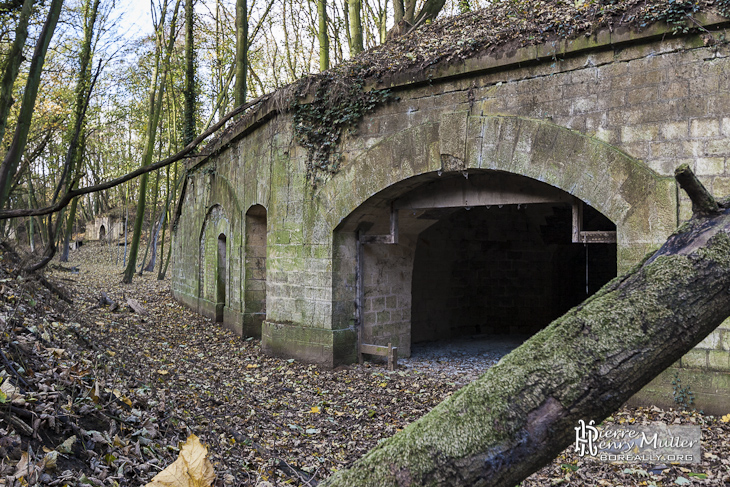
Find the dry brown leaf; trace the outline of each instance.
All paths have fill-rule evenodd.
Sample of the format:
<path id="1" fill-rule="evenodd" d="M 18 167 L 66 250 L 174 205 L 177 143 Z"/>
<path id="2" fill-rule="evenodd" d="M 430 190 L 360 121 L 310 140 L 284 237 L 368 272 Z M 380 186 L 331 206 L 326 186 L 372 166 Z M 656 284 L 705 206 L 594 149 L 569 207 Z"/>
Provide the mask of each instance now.
<path id="1" fill-rule="evenodd" d="M 187 440 L 182 446 L 178 459 L 165 469 L 154 477 L 151 482 L 146 485 L 146 487 L 210 487 L 215 479 L 215 473 L 212 465 L 207 457 L 208 453 L 208 449 L 199 440 L 195 434 L 189 436 Z"/>

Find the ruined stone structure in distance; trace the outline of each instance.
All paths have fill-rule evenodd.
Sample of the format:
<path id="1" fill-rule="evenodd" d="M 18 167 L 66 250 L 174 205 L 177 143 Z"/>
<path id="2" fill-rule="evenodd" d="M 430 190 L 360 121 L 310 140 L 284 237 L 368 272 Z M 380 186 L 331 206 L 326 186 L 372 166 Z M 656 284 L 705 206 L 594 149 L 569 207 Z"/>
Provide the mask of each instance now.
<path id="1" fill-rule="evenodd" d="M 676 36 L 666 24 L 654 24 L 643 30 L 600 29 L 591 36 L 448 61 L 370 81 L 369 89 L 389 88 L 399 98 L 370 110 L 341 144 L 340 170 L 315 188 L 307 178 L 307 151 L 295 141 L 291 114 L 272 97 L 206 148 L 207 156 L 191 162 L 175 222 L 172 289 L 176 299 L 243 336 L 261 337 L 264 352 L 332 367 L 356 361 L 358 342 L 397 346 L 399 355 L 408 357 L 412 343 L 476 335 L 531 335 L 655 249 L 692 212 L 688 201 L 679 191 L 671 174 L 676 166 L 686 161 L 716 198 L 730 196 L 730 55 L 726 18 L 709 13 L 695 16 L 703 31 Z M 730 326 L 726 322 L 675 365 L 696 394 L 698 408 L 712 413 L 730 399 Z M 671 371 L 656 379 L 637 399 L 671 406 Z"/>

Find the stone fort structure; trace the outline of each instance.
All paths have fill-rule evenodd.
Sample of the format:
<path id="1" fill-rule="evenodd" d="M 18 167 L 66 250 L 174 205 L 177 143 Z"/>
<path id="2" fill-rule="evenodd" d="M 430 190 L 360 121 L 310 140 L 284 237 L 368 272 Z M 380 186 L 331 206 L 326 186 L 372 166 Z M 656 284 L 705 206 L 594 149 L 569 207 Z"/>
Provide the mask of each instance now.
<path id="1" fill-rule="evenodd" d="M 296 142 L 291 113 L 269 98 L 206 149 L 206 156 L 191 162 L 175 225 L 173 291 L 177 300 L 244 336 L 260 337 L 264 352 L 332 367 L 357 361 L 358 343 L 398 346 L 398 355 L 409 356 L 412 343 L 486 334 L 530 336 L 658 247 L 692 209 L 672 178 L 675 166 L 687 162 L 715 197 L 730 196 L 730 51 L 726 18 L 708 13 L 694 17 L 702 30 L 675 36 L 670 26 L 656 23 L 643 30 L 603 29 L 588 37 L 514 49 L 497 54 L 481 53 L 457 62 L 443 62 L 373 81 L 369 88 L 388 88 L 399 97 L 368 112 L 340 145 L 342 157 L 338 172 L 314 187 L 307 177 L 307 151 Z M 678 370 L 685 385 L 690 383 L 700 409 L 725 413 L 730 394 L 730 322 L 725 323 L 650 385 L 635 400 L 671 405 L 671 376 Z"/>

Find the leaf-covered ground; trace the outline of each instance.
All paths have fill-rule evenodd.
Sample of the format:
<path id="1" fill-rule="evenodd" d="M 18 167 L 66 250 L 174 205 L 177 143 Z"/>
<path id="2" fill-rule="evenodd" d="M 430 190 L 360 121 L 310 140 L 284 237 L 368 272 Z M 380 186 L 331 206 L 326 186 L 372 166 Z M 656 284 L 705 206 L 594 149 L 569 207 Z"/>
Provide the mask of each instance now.
<path id="1" fill-rule="evenodd" d="M 423 414 L 475 375 L 471 372 L 453 372 L 459 367 L 413 367 L 390 373 L 380 365 L 354 365 L 331 370 L 263 355 L 256 340 L 243 340 L 176 303 L 170 296 L 168 281 L 158 281 L 155 274 L 146 274 L 127 287 L 120 284 L 122 266 L 114 264 L 114 251 L 91 244 L 74 253 L 66 267 L 78 266 L 78 274 L 57 269 L 47 274 L 74 299 L 73 305 L 63 302 L 33 278 L 19 278 L 15 272 L 19 265 L 6 253 L 0 263 L 0 318 L 3 386 L 8 394 L 0 397 L 0 486 L 31 485 L 143 485 L 177 457 L 177 445 L 194 432 L 209 447 L 217 478 L 215 485 L 305 485 L 327 476 L 333 469 L 340 469 Z M 611 419 L 618 422 L 700 423 L 703 436 L 703 464 L 689 466 L 612 465 L 583 461 L 568 450 L 550 465 L 523 482 L 522 486 L 582 485 L 730 485 L 730 422 L 701 414 L 649 409 L 623 409 Z M 132 313 L 125 299 L 136 300 L 149 314 Z M 98 303 L 102 292 L 119 305 L 118 309 Z"/>

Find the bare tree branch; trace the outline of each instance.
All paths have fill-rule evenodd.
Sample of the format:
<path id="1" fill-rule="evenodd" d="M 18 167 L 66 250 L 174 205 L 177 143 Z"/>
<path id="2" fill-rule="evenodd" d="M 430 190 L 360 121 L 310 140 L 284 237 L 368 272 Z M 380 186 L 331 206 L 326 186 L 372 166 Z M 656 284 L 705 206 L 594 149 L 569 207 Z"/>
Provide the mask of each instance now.
<path id="1" fill-rule="evenodd" d="M 174 155 L 150 165 L 143 167 L 112 180 L 95 185 L 66 192 L 55 204 L 37 209 L 12 209 L 0 211 L 0 220 L 26 216 L 41 216 L 60 211 L 67 206 L 74 197 L 100 191 L 111 188 L 145 174 L 159 169 L 183 159 L 208 137 L 218 131 L 227 121 L 251 107 L 267 99 L 270 95 L 264 95 L 238 107 L 227 114 L 218 122 L 197 137 L 190 143 Z"/>

